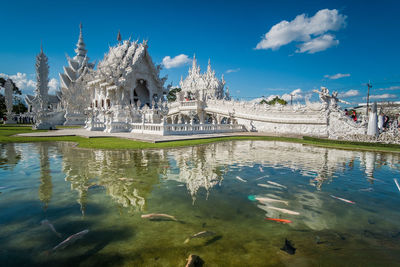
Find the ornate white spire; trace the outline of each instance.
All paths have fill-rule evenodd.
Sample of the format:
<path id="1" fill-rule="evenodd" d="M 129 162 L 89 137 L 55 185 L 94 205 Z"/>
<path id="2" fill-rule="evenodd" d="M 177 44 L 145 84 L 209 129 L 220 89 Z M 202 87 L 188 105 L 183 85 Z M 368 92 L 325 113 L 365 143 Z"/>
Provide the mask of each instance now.
<path id="1" fill-rule="evenodd" d="M 208 62 L 207 73 L 211 73 L 212 71 L 211 67 L 210 58 L 209 58 Z"/>
<path id="2" fill-rule="evenodd" d="M 79 59 L 83 60 L 86 57 L 87 51 L 85 48 L 85 44 L 83 39 L 82 28 L 82 24 L 81 22 L 79 26 L 80 28 L 80 32 L 78 41 L 76 47 L 75 51 L 77 54 L 77 58 L 79 61 Z"/>
<path id="3" fill-rule="evenodd" d="M 47 56 L 46 56 L 43 51 L 43 47 L 41 44 L 41 50 L 39 54 L 37 55 L 36 60 L 36 74 L 37 82 L 35 92 L 37 97 L 38 97 L 40 105 L 43 107 L 47 107 L 48 97 L 48 89 L 49 91 L 48 84 L 49 80 L 48 79 L 49 69 Z"/>

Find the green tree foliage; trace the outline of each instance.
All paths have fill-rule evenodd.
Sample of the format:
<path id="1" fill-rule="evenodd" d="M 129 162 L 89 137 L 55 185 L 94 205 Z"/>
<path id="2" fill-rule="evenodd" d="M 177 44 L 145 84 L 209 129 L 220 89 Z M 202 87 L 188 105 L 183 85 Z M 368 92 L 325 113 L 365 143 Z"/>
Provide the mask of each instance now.
<path id="1" fill-rule="evenodd" d="M 171 90 L 170 90 L 167 95 L 167 98 L 168 102 L 172 102 L 176 101 L 177 96 L 175 95 L 183 89 L 179 88 L 175 88 Z"/>
<path id="2" fill-rule="evenodd" d="M 27 107 L 26 106 L 22 101 L 20 95 L 22 95 L 22 91 L 16 86 L 14 82 L 12 82 L 13 84 L 13 91 L 15 95 L 14 97 L 14 101 L 13 112 L 17 113 L 18 114 L 23 113 L 27 111 Z M 0 93 L 0 117 L 3 117 L 7 112 L 4 95 Z M 0 88 L 4 88 L 4 84 L 6 83 L 6 79 L 2 77 L 0 77 Z"/>
<path id="3" fill-rule="evenodd" d="M 282 99 L 277 96 L 275 98 L 269 101 L 267 101 L 264 99 L 259 103 L 262 104 L 275 105 L 277 103 L 282 105 L 286 105 L 287 103 L 288 102 L 283 99 Z"/>

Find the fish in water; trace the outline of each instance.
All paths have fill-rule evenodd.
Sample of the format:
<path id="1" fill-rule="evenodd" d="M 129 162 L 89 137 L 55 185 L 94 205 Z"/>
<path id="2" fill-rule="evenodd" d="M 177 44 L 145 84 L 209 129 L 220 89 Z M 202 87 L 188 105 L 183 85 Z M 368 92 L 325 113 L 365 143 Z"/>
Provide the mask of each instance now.
<path id="1" fill-rule="evenodd" d="M 287 223 L 292 223 L 292 221 L 290 220 L 285 219 L 271 218 L 265 218 L 265 220 L 276 221 L 276 222 Z"/>
<path id="2" fill-rule="evenodd" d="M 280 212 L 292 215 L 300 215 L 300 213 L 298 212 L 285 209 L 273 207 L 274 206 L 268 206 L 267 208 L 279 211 Z"/>
<path id="3" fill-rule="evenodd" d="M 195 234 L 188 238 L 184 241 L 185 244 L 189 242 L 191 239 L 196 238 L 203 238 L 215 235 L 215 233 L 210 231 L 202 231 L 200 232 Z"/>
<path id="4" fill-rule="evenodd" d="M 286 252 L 291 255 L 294 255 L 295 254 L 296 248 L 295 249 L 294 244 L 290 243 L 292 242 L 286 238 L 285 239 L 285 243 L 283 247 L 280 249 Z"/>
<path id="5" fill-rule="evenodd" d="M 331 195 L 330 194 L 331 197 L 345 202 L 348 203 L 353 204 L 357 204 L 353 201 L 352 201 L 342 198 Z"/>
<path id="6" fill-rule="evenodd" d="M 372 190 L 374 189 L 370 187 L 370 188 L 359 189 L 359 191 L 368 192 L 374 191 Z"/>
<path id="7" fill-rule="evenodd" d="M 400 191 L 400 186 L 397 179 L 395 178 L 394 177 L 394 181 L 399 191 Z"/>
<path id="8" fill-rule="evenodd" d="M 242 182 L 247 182 L 247 181 L 238 176 L 236 176 L 236 180 L 237 179 Z"/>
<path id="9" fill-rule="evenodd" d="M 256 197 L 255 199 L 260 202 L 264 203 L 273 202 L 277 202 L 282 203 L 286 205 L 288 205 L 288 201 L 281 200 L 272 198 L 262 197 Z"/>
<path id="10" fill-rule="evenodd" d="M 288 188 L 287 187 L 278 183 L 270 181 L 267 181 L 268 184 L 269 182 L 269 184 L 284 188 Z"/>
<path id="11" fill-rule="evenodd" d="M 175 217 L 170 215 L 166 214 L 150 213 L 152 214 L 147 214 L 141 215 L 141 218 L 155 219 L 160 218 L 166 218 L 176 221 L 178 221 Z"/>
<path id="12" fill-rule="evenodd" d="M 82 231 L 77 233 L 70 236 L 66 239 L 53 248 L 52 248 L 50 252 L 54 252 L 60 249 L 63 249 L 68 246 L 72 244 L 77 240 L 83 238 L 83 236 L 87 234 L 89 231 L 90 230 L 86 229 Z"/>
<path id="13" fill-rule="evenodd" d="M 278 189 L 282 190 L 282 188 L 280 187 L 275 186 L 271 185 L 263 184 L 257 184 L 258 186 L 268 188 L 274 189 Z"/>
<path id="14" fill-rule="evenodd" d="M 49 223 L 51 222 L 46 219 L 41 221 L 41 225 L 45 225 L 49 227 L 52 231 L 53 232 L 59 237 L 61 238 L 62 235 L 56 231 L 55 226 L 54 228 L 53 224 Z"/>
<path id="15" fill-rule="evenodd" d="M 191 254 L 188 258 L 185 267 L 196 267 L 203 266 L 204 262 L 199 256 Z"/>
<path id="16" fill-rule="evenodd" d="M 264 172 L 261 166 L 259 166 L 259 168 L 260 172 Z"/>
<path id="17" fill-rule="evenodd" d="M 271 177 L 269 175 L 265 175 L 265 176 L 260 177 L 255 180 L 260 180 L 261 179 Z"/>

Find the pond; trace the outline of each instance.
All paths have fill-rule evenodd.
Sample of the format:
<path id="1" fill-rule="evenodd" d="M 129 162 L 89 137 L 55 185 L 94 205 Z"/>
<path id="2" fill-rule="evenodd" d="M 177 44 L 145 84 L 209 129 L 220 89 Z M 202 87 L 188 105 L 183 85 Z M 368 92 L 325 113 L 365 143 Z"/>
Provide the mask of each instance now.
<path id="1" fill-rule="evenodd" d="M 184 266 L 190 253 L 200 256 L 207 266 L 381 266 L 400 262 L 400 193 L 394 179 L 400 179 L 399 154 L 329 149 L 290 143 L 263 141 L 232 141 L 175 149 L 123 151 L 89 150 L 76 148 L 69 143 L 1 144 L 0 151 L 0 258 L 2 266 Z M 171 216 L 151 216 L 152 212 Z"/>

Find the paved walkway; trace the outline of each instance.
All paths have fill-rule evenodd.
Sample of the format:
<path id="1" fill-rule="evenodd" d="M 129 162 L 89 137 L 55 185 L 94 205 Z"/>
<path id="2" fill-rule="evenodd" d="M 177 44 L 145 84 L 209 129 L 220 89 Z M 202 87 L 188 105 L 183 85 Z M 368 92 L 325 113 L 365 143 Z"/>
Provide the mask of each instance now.
<path id="1" fill-rule="evenodd" d="M 185 135 L 170 135 L 166 136 L 146 134 L 128 133 L 130 132 L 122 133 L 107 133 L 100 131 L 88 131 L 82 128 L 72 128 L 68 129 L 51 130 L 47 132 L 38 132 L 17 134 L 17 136 L 34 137 L 49 137 L 72 136 L 79 136 L 87 138 L 111 137 L 115 137 L 128 139 L 154 143 L 175 141 L 184 140 L 206 139 L 211 138 L 220 137 L 243 136 L 276 136 L 276 134 L 270 133 L 248 132 L 226 133 L 205 134 Z M 302 137 L 300 136 L 289 136 L 292 137 Z"/>

